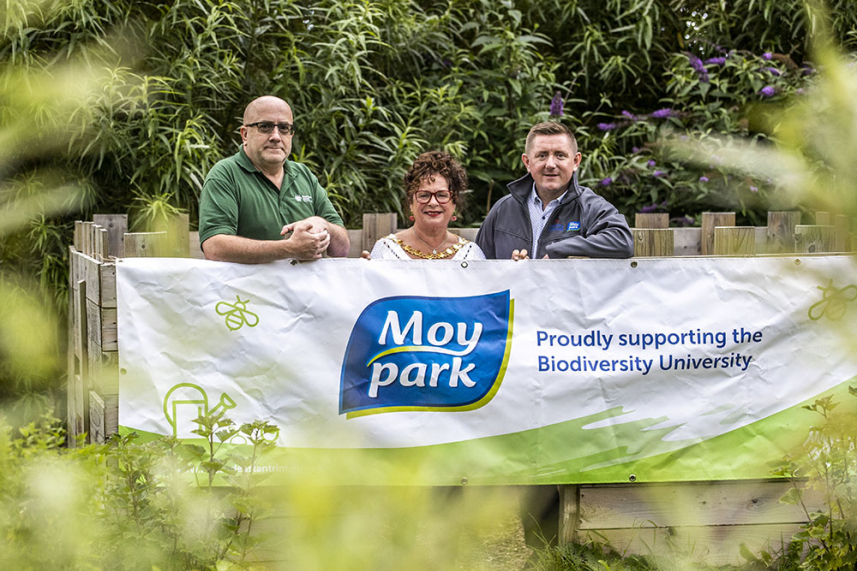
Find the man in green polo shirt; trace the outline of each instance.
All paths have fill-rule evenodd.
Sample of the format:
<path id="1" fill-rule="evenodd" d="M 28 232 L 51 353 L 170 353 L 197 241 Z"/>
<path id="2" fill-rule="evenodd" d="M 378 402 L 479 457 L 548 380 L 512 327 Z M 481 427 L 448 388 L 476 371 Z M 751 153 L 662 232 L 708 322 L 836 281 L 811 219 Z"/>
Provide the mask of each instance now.
<path id="1" fill-rule="evenodd" d="M 311 260 L 320 258 L 326 250 L 330 256 L 347 256 L 350 246 L 346 229 L 316 177 L 304 165 L 288 161 L 294 132 L 293 113 L 286 102 L 274 96 L 263 96 L 251 102 L 245 110 L 240 131 L 243 143 L 238 153 L 217 163 L 207 175 L 201 195 L 199 233 L 201 245 L 206 258 L 212 260 L 248 263 L 261 263 L 287 258 Z"/>

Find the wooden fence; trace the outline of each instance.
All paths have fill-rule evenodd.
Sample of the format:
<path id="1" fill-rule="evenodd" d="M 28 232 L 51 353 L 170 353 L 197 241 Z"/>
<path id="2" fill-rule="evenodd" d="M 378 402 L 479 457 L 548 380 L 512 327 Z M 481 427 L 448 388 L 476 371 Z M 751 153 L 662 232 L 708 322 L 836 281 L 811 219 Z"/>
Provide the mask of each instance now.
<path id="1" fill-rule="evenodd" d="M 561 485 L 560 542 L 608 541 L 620 551 L 645 554 L 666 542 L 711 564 L 738 563 L 741 543 L 756 551 L 764 547 L 776 551 L 807 521 L 803 509 L 779 503 L 789 484 L 780 480 L 763 481 L 654 484 Z M 77 222 L 70 254 L 68 390 L 68 424 L 70 445 L 84 432 L 89 442 L 100 442 L 118 430 L 118 365 L 115 257 L 153 257 L 166 256 L 202 258 L 197 233 L 188 231 L 187 217 L 178 217 L 164 233 L 129 233 L 126 215 L 96 215 L 91 222 Z M 701 228 L 669 228 L 669 214 L 637 214 L 634 227 L 635 257 L 690 256 L 736 256 L 847 253 L 857 251 L 857 220 L 818 211 L 813 225 L 801 225 L 801 212 L 769 212 L 767 227 L 735 227 L 735 212 L 703 213 Z M 351 245 L 350 257 L 357 257 L 379 238 L 397 230 L 395 214 L 365 214 L 361 230 L 349 230 Z M 805 500 L 810 510 L 821 505 L 821 497 L 809 495 Z M 469 239 L 475 239 L 477 228 L 452 230 Z"/>

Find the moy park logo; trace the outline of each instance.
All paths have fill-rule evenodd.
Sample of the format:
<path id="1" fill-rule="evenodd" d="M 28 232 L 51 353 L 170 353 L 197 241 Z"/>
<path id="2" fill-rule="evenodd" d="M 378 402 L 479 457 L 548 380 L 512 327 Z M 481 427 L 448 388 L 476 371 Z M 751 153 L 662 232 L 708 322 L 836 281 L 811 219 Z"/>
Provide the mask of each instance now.
<path id="1" fill-rule="evenodd" d="M 379 299 L 366 307 L 353 327 L 342 365 L 340 392 L 340 412 L 349 418 L 385 412 L 416 411 L 457 411 L 474 410 L 488 403 L 496 393 L 503 379 L 511 347 L 514 302 L 507 291 L 479 296 L 452 298 L 403 296 Z"/>

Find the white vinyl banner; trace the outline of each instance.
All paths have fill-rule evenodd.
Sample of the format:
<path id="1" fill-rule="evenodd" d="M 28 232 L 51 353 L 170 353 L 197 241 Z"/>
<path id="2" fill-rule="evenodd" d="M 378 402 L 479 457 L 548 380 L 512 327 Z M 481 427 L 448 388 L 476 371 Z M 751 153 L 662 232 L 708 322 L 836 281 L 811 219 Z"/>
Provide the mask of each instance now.
<path id="1" fill-rule="evenodd" d="M 648 480 L 763 477 L 815 419 L 799 407 L 826 393 L 845 394 L 856 375 L 857 277 L 852 256 L 805 257 L 494 261 L 471 262 L 331 260 L 247 265 L 180 259 L 123 259 L 117 268 L 120 381 L 119 422 L 124 430 L 192 439 L 196 416 L 223 410 L 237 423 L 267 420 L 279 427 L 278 449 L 323 454 L 362 450 L 393 459 L 404 451 L 431 453 L 444 466 L 424 483 L 457 482 L 460 475 L 490 483 L 558 483 L 626 481 L 631 471 Z"/>

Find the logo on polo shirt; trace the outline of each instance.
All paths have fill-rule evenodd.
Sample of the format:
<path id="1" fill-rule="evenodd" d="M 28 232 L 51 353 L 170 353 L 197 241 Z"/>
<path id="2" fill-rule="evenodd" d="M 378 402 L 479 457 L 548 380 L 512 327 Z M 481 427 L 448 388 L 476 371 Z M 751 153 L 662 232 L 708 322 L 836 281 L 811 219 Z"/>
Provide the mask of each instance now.
<path id="1" fill-rule="evenodd" d="M 499 390 L 510 354 L 514 305 L 507 291 L 479 296 L 451 298 L 405 296 L 382 298 L 366 307 L 353 327 L 342 365 L 339 412 L 349 418 L 387 412 L 416 411 L 461 411 L 478 409 L 488 403 Z"/>
<path id="2" fill-rule="evenodd" d="M 579 231 L 580 229 L 580 223 L 578 222 L 569 222 L 566 231 Z"/>
<path id="3" fill-rule="evenodd" d="M 306 203 L 312 202 L 312 197 L 309 195 L 297 195 L 293 198 L 298 202 L 308 202 Z"/>

